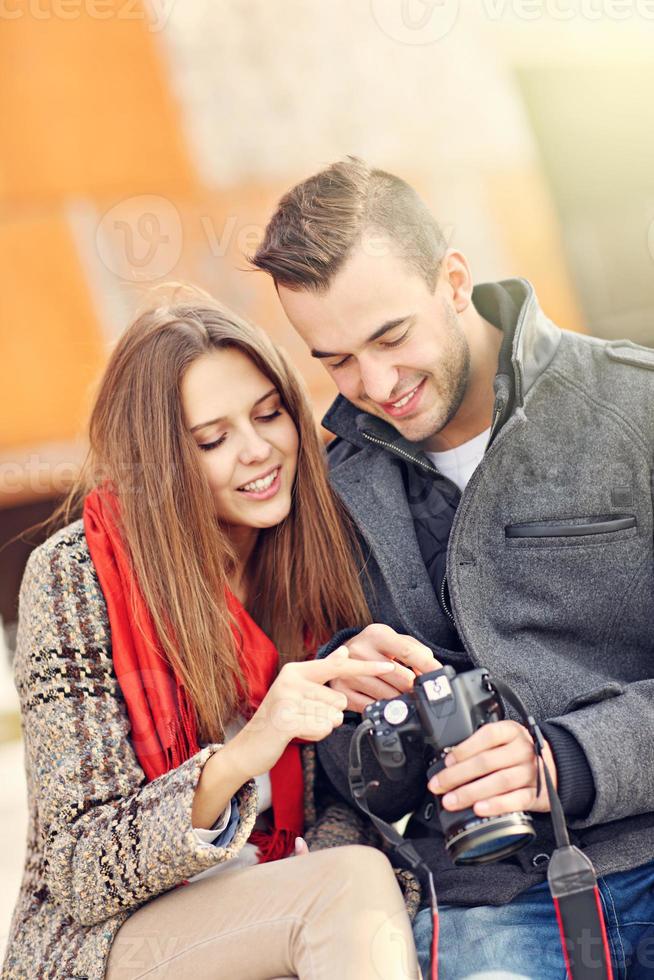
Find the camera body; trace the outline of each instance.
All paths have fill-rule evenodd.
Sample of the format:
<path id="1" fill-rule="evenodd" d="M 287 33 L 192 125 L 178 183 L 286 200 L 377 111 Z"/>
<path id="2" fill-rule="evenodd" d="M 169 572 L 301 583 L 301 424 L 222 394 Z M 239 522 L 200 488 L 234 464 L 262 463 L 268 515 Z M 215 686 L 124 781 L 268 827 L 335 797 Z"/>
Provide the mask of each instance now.
<path id="1" fill-rule="evenodd" d="M 363 719 L 372 723 L 371 738 L 374 752 L 385 774 L 392 780 L 401 780 L 407 771 L 406 745 L 417 740 L 428 748 L 432 756 L 427 773 L 428 779 L 444 768 L 444 758 L 449 750 L 466 739 L 485 724 L 503 719 L 505 715 L 501 699 L 493 685 L 488 671 L 480 668 L 458 674 L 449 665 L 416 677 L 412 691 L 393 699 L 376 701 L 364 709 Z M 442 808 L 439 797 L 435 796 L 434 801 L 447 851 L 457 864 L 479 864 L 500 859 L 517 850 L 535 835 L 530 817 L 523 813 L 513 813 L 495 817 L 481 818 L 471 809 L 447 811 Z"/>

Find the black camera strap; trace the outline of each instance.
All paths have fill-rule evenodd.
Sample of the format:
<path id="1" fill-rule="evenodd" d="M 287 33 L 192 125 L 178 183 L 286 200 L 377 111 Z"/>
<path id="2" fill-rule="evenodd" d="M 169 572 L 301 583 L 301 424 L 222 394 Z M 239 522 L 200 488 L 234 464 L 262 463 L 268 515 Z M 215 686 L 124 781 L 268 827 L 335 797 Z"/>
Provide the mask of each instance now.
<path id="1" fill-rule="evenodd" d="M 438 980 L 438 951 L 439 925 L 437 896 L 432 871 L 419 854 L 410 840 L 403 838 L 392 825 L 384 821 L 370 810 L 367 800 L 368 793 L 380 785 L 376 780 L 366 783 L 363 777 L 361 747 L 364 737 L 372 733 L 373 725 L 371 721 L 364 721 L 357 727 L 350 743 L 348 776 L 350 788 L 357 805 L 370 819 L 383 838 L 405 859 L 414 870 L 421 870 L 428 880 L 430 893 L 430 903 L 432 919 L 431 968 L 432 980 Z"/>
<path id="2" fill-rule="evenodd" d="M 613 975 L 607 933 L 595 871 L 589 858 L 570 841 L 562 806 L 543 756 L 544 744 L 543 734 L 533 716 L 529 715 L 522 701 L 516 693 L 502 681 L 493 678 L 492 683 L 504 700 L 518 712 L 532 737 L 538 763 L 537 796 L 541 788 L 541 770 L 545 780 L 550 804 L 550 811 L 556 846 L 548 865 L 548 881 L 554 905 L 567 972 L 571 980 L 612 980 Z"/>
<path id="3" fill-rule="evenodd" d="M 547 788 L 556 847 L 548 865 L 548 881 L 557 919 L 565 964 L 569 980 L 613 980 L 613 976 L 607 935 L 595 871 L 588 857 L 577 846 L 571 845 L 562 807 L 543 756 L 544 740 L 541 730 L 516 693 L 503 682 L 493 678 L 492 683 L 502 698 L 518 712 L 532 737 L 537 761 L 537 796 L 541 790 L 541 771 Z M 421 870 L 429 881 L 431 907 L 434 926 L 432 945 L 432 980 L 437 980 L 438 926 L 438 907 L 432 872 L 420 856 L 410 840 L 406 840 L 389 824 L 370 811 L 367 799 L 369 793 L 380 785 L 378 781 L 364 782 L 361 749 L 363 739 L 373 731 L 373 723 L 365 720 L 357 728 L 350 743 L 349 764 L 349 783 L 354 800 L 385 839 L 415 870 Z"/>

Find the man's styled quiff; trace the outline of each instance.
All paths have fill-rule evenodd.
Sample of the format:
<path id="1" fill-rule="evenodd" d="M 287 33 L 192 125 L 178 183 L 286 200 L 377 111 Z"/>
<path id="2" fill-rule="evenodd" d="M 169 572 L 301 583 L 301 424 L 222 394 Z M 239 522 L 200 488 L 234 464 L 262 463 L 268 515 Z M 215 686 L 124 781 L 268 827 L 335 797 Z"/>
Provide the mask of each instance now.
<path id="1" fill-rule="evenodd" d="M 446 244 L 442 231 L 417 193 L 403 180 L 382 170 L 373 169 L 361 159 L 349 156 L 297 185 L 283 196 L 265 231 L 264 239 L 251 261 L 252 265 L 269 273 L 277 286 L 282 285 L 293 290 L 326 291 L 335 275 L 366 232 L 386 235 L 406 263 L 421 275 L 431 290 L 435 287 Z"/>

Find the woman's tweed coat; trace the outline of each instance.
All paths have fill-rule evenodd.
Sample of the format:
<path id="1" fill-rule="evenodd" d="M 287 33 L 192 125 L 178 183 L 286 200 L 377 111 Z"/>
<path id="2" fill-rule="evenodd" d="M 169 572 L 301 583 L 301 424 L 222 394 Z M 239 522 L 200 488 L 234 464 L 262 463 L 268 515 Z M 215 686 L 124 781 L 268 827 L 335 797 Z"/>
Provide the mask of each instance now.
<path id="1" fill-rule="evenodd" d="M 124 700 L 114 673 L 106 607 L 84 535 L 82 519 L 56 533 L 31 554 L 21 586 L 15 680 L 21 703 L 29 813 L 26 866 L 10 929 L 2 980 L 103 979 L 113 937 L 130 913 L 154 897 L 198 873 L 235 855 L 247 840 L 256 818 L 256 790 L 252 781 L 238 792 L 241 820 L 233 841 L 225 848 L 199 843 L 191 827 L 192 799 L 204 762 L 222 746 L 210 743 L 178 767 L 147 784 L 130 741 L 130 727 Z M 312 849 L 355 842 L 374 843 L 374 838 L 348 807 L 331 802 L 316 822 L 314 795 L 314 752 L 308 746 L 305 755 L 307 838 Z M 409 904 L 414 912 L 417 896 L 413 892 Z"/>

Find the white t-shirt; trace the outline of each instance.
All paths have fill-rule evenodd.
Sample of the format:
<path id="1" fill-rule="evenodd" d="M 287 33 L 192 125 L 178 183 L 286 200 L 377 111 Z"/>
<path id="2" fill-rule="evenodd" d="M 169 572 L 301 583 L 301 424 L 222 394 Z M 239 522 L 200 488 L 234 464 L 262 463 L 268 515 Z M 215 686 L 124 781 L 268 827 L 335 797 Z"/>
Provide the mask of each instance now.
<path id="1" fill-rule="evenodd" d="M 454 482 L 459 488 L 463 492 L 471 476 L 484 455 L 490 435 L 490 427 L 483 432 L 458 447 L 441 452 L 425 452 L 428 457 L 442 474 Z"/>
<path id="2" fill-rule="evenodd" d="M 257 848 L 247 842 L 235 857 L 215 865 L 189 878 L 189 882 L 217 873 L 227 868 L 233 871 L 235 867 L 247 867 L 257 864 Z M 219 835 L 225 831 L 229 823 L 232 805 L 230 799 L 221 817 L 211 829 L 194 828 L 198 841 L 210 847 L 214 847 L 213 842 Z M 262 813 L 271 807 L 272 801 L 271 786 L 269 772 L 255 778 L 257 789 L 257 814 Z M 225 743 L 234 737 L 245 724 L 245 719 L 238 717 L 229 724 L 225 731 Z"/>

